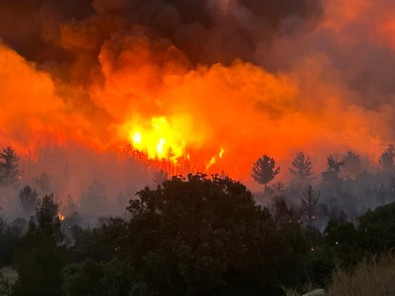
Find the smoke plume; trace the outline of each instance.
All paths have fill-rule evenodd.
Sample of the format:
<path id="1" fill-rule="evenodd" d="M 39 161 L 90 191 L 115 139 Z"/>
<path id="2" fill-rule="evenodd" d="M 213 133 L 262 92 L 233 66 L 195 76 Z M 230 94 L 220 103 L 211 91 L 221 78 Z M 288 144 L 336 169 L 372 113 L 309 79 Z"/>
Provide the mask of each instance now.
<path id="1" fill-rule="evenodd" d="M 393 140 L 394 108 L 395 41 L 394 4 L 389 0 L 372 1 L 318 0 L 245 1 L 237 0 L 134 0 L 55 1 L 43 0 L 5 0 L 0 2 L 0 103 L 0 141 L 6 145 L 13 145 L 22 155 L 33 154 L 35 159 L 43 147 L 84 147 L 94 154 L 107 153 L 114 147 L 130 144 L 151 158 L 169 158 L 172 163 L 189 163 L 185 170 L 216 171 L 223 170 L 231 176 L 248 182 L 252 162 L 265 153 L 274 157 L 285 167 L 295 151 L 306 150 L 322 167 L 326 155 L 337 151 L 354 150 L 375 160 L 385 144 Z"/>

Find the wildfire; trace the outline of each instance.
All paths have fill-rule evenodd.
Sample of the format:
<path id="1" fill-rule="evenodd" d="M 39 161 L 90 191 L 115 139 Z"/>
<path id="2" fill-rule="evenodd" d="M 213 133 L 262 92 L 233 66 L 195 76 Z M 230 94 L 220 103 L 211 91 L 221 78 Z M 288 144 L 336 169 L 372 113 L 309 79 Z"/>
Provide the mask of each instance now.
<path id="1" fill-rule="evenodd" d="M 158 116 L 144 119 L 142 117 L 137 120 L 126 123 L 123 128 L 128 135 L 129 141 L 134 151 L 137 151 L 146 157 L 146 159 L 156 161 L 162 169 L 169 170 L 175 173 L 185 173 L 184 168 L 189 172 L 194 170 L 207 172 L 215 168 L 217 169 L 218 160 L 222 159 L 225 151 L 224 148 L 215 148 L 215 143 L 211 143 L 213 146 L 205 150 L 204 147 L 198 145 L 199 140 L 196 131 L 192 132 L 193 129 L 187 120 L 174 117 Z M 216 149 L 218 152 L 213 153 Z M 191 167 L 192 162 L 194 168 Z"/>
<path id="2" fill-rule="evenodd" d="M 60 213 L 59 212 L 58 217 L 59 221 L 63 221 L 65 218 L 65 216 Z"/>
<path id="3" fill-rule="evenodd" d="M 217 163 L 217 157 L 215 156 L 214 155 L 206 166 L 206 170 L 208 170 L 212 167 Z M 224 153 L 224 149 L 222 147 L 220 151 L 218 154 L 218 158 L 221 159 L 222 159 Z"/>
<path id="4" fill-rule="evenodd" d="M 167 39 L 162 39 L 134 23 L 131 28 L 117 17 L 108 17 L 107 13 L 99 13 L 94 18 L 60 24 L 57 47 L 74 59 L 61 61 L 58 68 L 54 60 L 31 61 L 12 49 L 12 45 L 0 43 L 0 99 L 3 107 L 0 111 L 1 142 L 15 147 L 18 152 L 35 155 L 43 148 L 80 146 L 96 152 L 127 148 L 127 153 L 140 160 L 160 165 L 156 169 L 172 170 L 176 173 L 223 170 L 232 177 L 250 179 L 251 164 L 264 153 L 286 163 L 295 151 L 314 152 L 319 160 L 336 151 L 356 150 L 376 160 L 380 152 L 376 143 L 393 137 L 392 123 L 394 110 L 391 104 L 391 95 L 384 95 L 381 90 L 390 75 L 378 75 L 380 67 L 367 64 L 372 82 L 372 94 L 376 97 L 377 88 L 377 106 L 373 108 L 359 85 L 347 86 L 364 66 L 354 67 L 353 63 L 368 60 L 369 46 L 357 57 L 345 58 L 359 44 L 377 41 L 379 46 L 389 46 L 388 53 L 395 48 L 395 41 L 389 37 L 395 30 L 391 8 L 387 17 L 377 19 L 361 28 L 373 28 L 368 42 L 364 34 L 350 37 L 346 24 L 366 21 L 371 5 L 357 9 L 358 13 L 346 6 L 337 7 L 339 1 L 335 1 L 326 21 L 313 36 L 305 39 L 280 39 L 267 54 L 262 46 L 251 46 L 258 50 L 247 60 L 258 60 L 257 64 L 244 61 L 236 56 L 225 58 L 225 64 L 215 63 L 222 54 L 216 48 L 218 44 L 210 44 L 207 54 L 216 53 L 207 63 L 196 60 Z M 315 46 L 330 37 L 339 48 L 329 52 Z M 312 49 L 308 51 L 293 50 L 292 45 L 299 47 L 305 40 Z M 232 13 L 234 5 L 223 4 L 222 10 Z M 348 63 L 340 68 L 338 58 Z M 339 23 L 345 26 L 344 33 L 341 27 L 333 27 Z M 46 56 L 40 53 L 29 56 Z M 289 63 L 289 56 L 296 62 Z M 186 48 L 195 48 L 194 43 Z"/>
<path id="5" fill-rule="evenodd" d="M 168 120 L 164 115 L 159 117 L 152 117 L 148 126 L 141 123 L 133 123 L 129 135 L 130 141 L 134 149 L 147 154 L 148 158 L 161 160 L 166 159 L 170 160 L 174 163 L 177 163 L 178 159 L 185 154 L 186 141 L 182 138 L 180 129 L 175 127 L 171 126 Z"/>

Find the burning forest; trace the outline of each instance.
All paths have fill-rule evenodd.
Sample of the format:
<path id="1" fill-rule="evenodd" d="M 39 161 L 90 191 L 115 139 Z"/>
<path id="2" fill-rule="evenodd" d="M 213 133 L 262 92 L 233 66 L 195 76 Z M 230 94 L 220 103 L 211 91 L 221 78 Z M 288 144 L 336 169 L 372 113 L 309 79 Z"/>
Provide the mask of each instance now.
<path id="1" fill-rule="evenodd" d="M 394 201 L 395 144 L 395 83 L 395 4 L 388 0 L 261 0 L 2 0 L 0 7 L 0 206 L 6 220 L 38 218 L 40 208 L 50 207 L 73 246 L 79 239 L 69 233 L 73 221 L 83 227 L 93 226 L 99 216 L 139 215 L 146 209 L 132 200 L 168 193 L 165 184 L 188 184 L 193 181 L 205 185 L 243 191 L 238 182 L 246 184 L 254 200 L 272 212 L 273 217 L 280 211 L 293 213 L 288 220 L 323 231 L 332 217 L 354 225 L 367 210 Z M 280 220 L 273 220 L 275 230 Z"/>
<path id="2" fill-rule="evenodd" d="M 184 173 L 188 170 L 214 172 L 223 170 L 232 177 L 248 181 L 251 164 L 263 151 L 286 163 L 296 151 L 304 150 L 318 158 L 337 151 L 352 150 L 376 160 L 383 149 L 393 138 L 393 96 L 392 75 L 393 47 L 390 4 L 372 8 L 368 0 L 355 6 L 341 1 L 281 1 L 276 4 L 251 1 L 56 1 L 30 1 L 3 1 L 0 14 L 1 62 L 1 142 L 15 148 L 21 156 L 37 156 L 42 148 L 80 146 L 95 153 L 112 152 L 128 145 L 148 159 L 166 160 L 174 166 L 176 172 Z"/>

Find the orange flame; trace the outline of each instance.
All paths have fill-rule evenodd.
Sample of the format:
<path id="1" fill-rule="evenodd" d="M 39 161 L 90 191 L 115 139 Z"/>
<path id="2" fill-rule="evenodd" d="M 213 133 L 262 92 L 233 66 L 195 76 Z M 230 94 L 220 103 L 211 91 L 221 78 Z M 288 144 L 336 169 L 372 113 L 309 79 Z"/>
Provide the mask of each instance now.
<path id="1" fill-rule="evenodd" d="M 159 117 L 152 117 L 149 125 L 138 122 L 133 122 L 125 126 L 130 129 L 129 134 L 129 138 L 133 148 L 141 152 L 146 153 L 149 159 L 156 159 L 160 160 L 167 159 L 171 160 L 173 163 L 177 163 L 177 160 L 185 154 L 186 142 L 182 133 L 181 126 L 171 126 L 168 120 L 164 115 Z"/>

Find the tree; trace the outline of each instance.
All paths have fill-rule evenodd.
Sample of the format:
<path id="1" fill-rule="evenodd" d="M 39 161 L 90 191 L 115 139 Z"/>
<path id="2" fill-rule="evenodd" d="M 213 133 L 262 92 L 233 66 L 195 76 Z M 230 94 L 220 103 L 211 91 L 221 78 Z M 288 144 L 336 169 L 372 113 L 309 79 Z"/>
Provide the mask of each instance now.
<path id="1" fill-rule="evenodd" d="M 253 164 L 251 176 L 258 183 L 264 185 L 265 189 L 267 188 L 267 184 L 272 180 L 273 180 L 276 175 L 280 173 L 280 169 L 279 167 L 275 168 L 275 160 L 267 155 L 264 155 L 260 158 Z"/>
<path id="2" fill-rule="evenodd" d="M 305 155 L 303 152 L 298 152 L 292 162 L 292 166 L 293 167 L 289 168 L 289 171 L 292 176 L 294 183 L 304 186 L 306 186 L 309 181 L 313 178 L 312 165 L 310 157 Z"/>
<path id="3" fill-rule="evenodd" d="M 4 219 L 3 215 L 0 215 L 0 266 L 3 266 L 12 264 L 13 254 L 15 249 L 20 243 L 21 238 L 23 230 L 22 227 L 18 227 L 15 222 L 10 224 Z"/>
<path id="4" fill-rule="evenodd" d="M 276 237 L 275 230 L 268 210 L 255 205 L 252 195 L 245 186 L 228 178 L 221 178 L 214 176 L 210 179 L 201 174 L 185 177 L 174 177 L 153 190 L 148 187 L 138 193 L 139 199 L 131 200 L 128 209 L 132 215 L 129 228 L 126 259 L 137 272 L 142 286 L 146 286 L 151 294 L 170 295 L 282 295 L 280 288 L 281 277 L 292 272 L 288 261 L 282 260 L 295 251 L 291 245 L 284 246 Z"/>
<path id="5" fill-rule="evenodd" d="M 343 171 L 343 176 L 354 179 L 361 173 L 363 168 L 362 168 L 360 156 L 354 152 L 352 151 L 348 151 L 343 157 L 343 163 L 342 167 Z"/>
<path id="6" fill-rule="evenodd" d="M 384 171 L 390 171 L 392 170 L 394 166 L 395 154 L 395 148 L 391 143 L 381 155 L 379 158 L 379 162 L 382 167 Z"/>
<path id="7" fill-rule="evenodd" d="M 311 185 L 309 185 L 303 193 L 302 196 L 301 204 L 300 208 L 302 213 L 304 217 L 308 222 L 309 226 L 313 226 L 313 222 L 316 218 L 318 201 L 319 199 L 319 193 L 318 193 L 314 191 L 313 190 Z"/>
<path id="8" fill-rule="evenodd" d="M 0 184 L 4 186 L 6 186 L 11 185 L 16 183 L 18 179 L 19 172 L 18 168 L 19 160 L 15 152 L 11 147 L 6 147 L 8 148 L 4 148 L 0 154 Z"/>
<path id="9" fill-rule="evenodd" d="M 58 216 L 58 206 L 54 201 L 53 194 L 45 197 L 40 201 L 36 214 L 36 218 L 37 222 L 31 221 L 27 232 L 21 244 L 16 253 L 16 269 L 18 273 L 18 279 L 15 284 L 14 289 L 14 296 L 24 295 L 37 296 L 48 296 L 61 295 L 61 285 L 62 281 L 60 272 L 65 265 L 66 261 L 65 249 L 62 245 L 63 237 L 60 230 L 60 222 Z"/>
<path id="10" fill-rule="evenodd" d="M 148 291 L 145 291 L 134 284 L 134 276 L 133 272 L 126 263 L 115 259 L 108 262 L 97 262 L 91 259 L 89 259 L 81 263 L 68 265 L 62 272 L 64 282 L 62 287 L 66 296 L 83 296 L 88 295 L 103 296 L 114 295 L 118 296 L 141 295 L 149 295 Z"/>
<path id="11" fill-rule="evenodd" d="M 327 164 L 328 166 L 326 171 L 322 172 L 323 182 L 325 186 L 326 189 L 331 192 L 340 192 L 341 184 L 341 180 L 340 175 L 341 169 L 344 163 L 344 161 L 338 161 L 335 156 L 331 155 L 327 158 Z"/>
<path id="12" fill-rule="evenodd" d="M 275 228 L 277 228 L 283 224 L 289 223 L 293 221 L 294 219 L 294 215 L 292 209 L 289 208 L 284 198 L 277 196 L 275 196 L 273 200 L 273 204 L 271 208 L 272 218 L 274 225 Z"/>
<path id="13" fill-rule="evenodd" d="M 19 195 L 19 205 L 22 210 L 24 215 L 23 216 L 27 218 L 30 218 L 34 213 L 36 209 L 38 201 L 38 195 L 35 189 L 33 189 L 29 186 L 25 186 L 24 188 L 20 190 Z"/>

